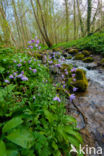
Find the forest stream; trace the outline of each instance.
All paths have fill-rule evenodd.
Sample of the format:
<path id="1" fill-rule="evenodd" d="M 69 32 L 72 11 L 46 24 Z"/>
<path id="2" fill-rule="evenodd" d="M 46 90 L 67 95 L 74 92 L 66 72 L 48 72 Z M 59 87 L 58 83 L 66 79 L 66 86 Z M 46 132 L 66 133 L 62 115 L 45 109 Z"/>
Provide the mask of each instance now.
<path id="1" fill-rule="evenodd" d="M 86 72 L 87 77 L 89 81 L 89 85 L 87 91 L 84 93 L 79 93 L 77 96 L 76 102 L 81 110 L 81 111 L 85 113 L 85 115 L 87 118 L 87 128 L 91 135 L 89 136 L 87 136 L 87 130 L 82 130 L 82 134 L 83 132 L 85 136 L 86 134 L 85 140 L 86 138 L 86 143 L 91 144 L 93 144 L 94 143 L 96 147 L 99 146 L 103 148 L 104 148 L 104 123 L 103 125 L 104 121 L 104 69 L 100 68 L 97 67 L 97 63 L 84 63 L 81 61 L 79 61 L 71 59 L 72 60 L 65 60 L 65 63 L 68 64 L 72 64 L 77 67 L 85 70 Z M 84 123 L 82 118 L 81 115 L 80 115 L 74 111 L 70 112 L 75 116 L 78 122 L 78 126 L 80 129 L 84 128 Z"/>
<path id="2" fill-rule="evenodd" d="M 77 93 L 76 97 L 77 97 L 75 101 L 74 101 L 77 105 L 79 109 L 83 112 L 87 119 L 87 124 L 85 127 L 85 123 L 81 114 L 74 109 L 73 105 L 68 106 L 70 107 L 69 115 L 70 114 L 76 118 L 78 122 L 78 129 L 79 127 L 83 136 L 85 145 L 94 146 L 97 148 L 98 147 L 102 147 L 103 150 L 104 146 L 104 123 L 103 125 L 104 121 L 104 70 L 103 68 L 98 66 L 98 64 L 97 60 L 99 60 L 99 56 L 92 56 L 95 57 L 96 62 L 90 63 L 85 63 L 81 61 L 72 59 L 66 59 L 66 58 L 62 56 L 60 60 L 59 58 L 59 63 L 62 64 L 71 64 L 75 67 L 83 69 L 86 71 L 86 75 L 89 82 L 88 88 L 86 92 L 82 93 Z M 60 78 L 56 80 L 60 82 Z M 57 55 L 60 55 L 58 54 L 60 53 L 56 52 Z"/>

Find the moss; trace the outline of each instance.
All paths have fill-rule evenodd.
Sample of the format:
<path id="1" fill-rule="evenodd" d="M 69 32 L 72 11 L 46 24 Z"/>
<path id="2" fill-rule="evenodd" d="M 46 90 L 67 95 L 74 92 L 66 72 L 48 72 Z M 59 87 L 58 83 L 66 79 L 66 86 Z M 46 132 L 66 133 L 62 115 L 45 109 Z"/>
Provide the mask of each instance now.
<path id="1" fill-rule="evenodd" d="M 90 57 L 86 57 L 88 58 L 83 59 L 83 62 L 88 63 L 90 63 L 94 61 L 94 58 Z"/>
<path id="2" fill-rule="evenodd" d="M 104 64 L 104 57 L 101 61 L 101 64 Z"/>
<path id="3" fill-rule="evenodd" d="M 82 53 L 86 56 L 88 56 L 92 53 L 86 50 L 83 50 Z"/>
<path id="4" fill-rule="evenodd" d="M 85 80 L 76 80 L 78 81 L 74 82 L 74 86 L 79 89 L 77 90 L 81 92 L 87 91 L 86 90 L 88 87 L 88 82 Z"/>
<path id="5" fill-rule="evenodd" d="M 78 49 L 68 49 L 68 53 L 71 54 L 77 54 L 79 52 Z"/>
<path id="6" fill-rule="evenodd" d="M 73 59 L 78 60 L 83 60 L 84 59 L 84 55 L 81 53 L 78 54 L 74 56 L 76 57 Z"/>
<path id="7" fill-rule="evenodd" d="M 79 89 L 77 90 L 81 92 L 82 91 L 86 91 L 86 90 L 88 87 L 88 81 L 86 77 L 85 71 L 81 69 L 77 69 L 76 74 L 76 80 L 77 81 L 73 82 L 73 85 Z"/>
<path id="8" fill-rule="evenodd" d="M 101 63 L 102 66 L 104 66 L 104 58 L 103 58 L 100 63 Z"/>
<path id="9" fill-rule="evenodd" d="M 72 56 L 68 56 L 67 59 L 72 59 Z"/>

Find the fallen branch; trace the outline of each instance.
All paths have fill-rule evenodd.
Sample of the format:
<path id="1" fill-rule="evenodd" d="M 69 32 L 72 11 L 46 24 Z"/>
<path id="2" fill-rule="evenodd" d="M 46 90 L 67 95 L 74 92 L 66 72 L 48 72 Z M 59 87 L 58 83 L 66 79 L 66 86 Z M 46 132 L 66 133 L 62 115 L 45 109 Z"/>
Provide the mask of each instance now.
<path id="1" fill-rule="evenodd" d="M 87 122 L 87 118 L 84 114 L 74 102 L 73 100 L 72 103 L 77 110 L 82 116 L 85 124 L 85 127 L 83 128 L 86 128 Z"/>
<path id="2" fill-rule="evenodd" d="M 87 122 L 87 118 L 77 105 L 73 102 L 75 101 L 72 101 L 72 103 L 79 113 L 82 115 L 83 119 L 83 120 L 85 124 L 84 128 L 86 128 Z M 70 93 L 68 93 L 68 91 L 66 89 L 62 88 L 59 89 L 63 90 L 68 96 L 69 97 L 70 97 Z"/>

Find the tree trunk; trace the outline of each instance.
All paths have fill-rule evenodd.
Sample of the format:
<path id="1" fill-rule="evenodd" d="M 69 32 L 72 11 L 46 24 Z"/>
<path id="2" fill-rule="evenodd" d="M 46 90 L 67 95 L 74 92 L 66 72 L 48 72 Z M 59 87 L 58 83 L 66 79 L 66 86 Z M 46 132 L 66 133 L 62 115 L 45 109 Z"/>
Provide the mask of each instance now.
<path id="1" fill-rule="evenodd" d="M 68 4 L 68 0 L 64 0 L 65 2 L 65 6 L 66 18 L 66 43 L 69 39 L 69 11 Z"/>
<path id="2" fill-rule="evenodd" d="M 76 1 L 74 0 L 74 10 L 73 8 L 74 12 L 74 39 L 76 39 Z"/>
<path id="3" fill-rule="evenodd" d="M 80 25 L 82 36 L 84 36 L 84 27 L 81 15 L 80 7 L 79 6 L 79 0 L 76 0 L 77 2 L 78 15 L 79 17 Z"/>
<path id="4" fill-rule="evenodd" d="M 18 35 L 20 43 L 20 46 L 22 46 L 21 35 L 21 31 L 20 24 L 17 13 L 15 2 L 16 1 L 12 0 L 12 2 L 14 14 L 16 24 L 17 30 Z"/>
<path id="5" fill-rule="evenodd" d="M 92 4 L 92 0 L 87 0 L 88 5 L 87 12 L 87 34 L 89 35 L 90 34 L 91 22 L 91 16 Z"/>
<path id="6" fill-rule="evenodd" d="M 34 15 L 35 18 L 40 32 L 44 40 L 48 47 L 52 47 L 52 43 L 50 42 L 49 37 L 48 39 L 46 34 L 48 33 L 44 32 L 43 31 L 39 22 L 38 18 L 36 14 L 34 5 L 32 0 L 30 0 L 33 11 Z M 42 18 L 43 25 L 44 27 L 44 22 Z M 46 29 L 45 30 L 46 32 Z"/>

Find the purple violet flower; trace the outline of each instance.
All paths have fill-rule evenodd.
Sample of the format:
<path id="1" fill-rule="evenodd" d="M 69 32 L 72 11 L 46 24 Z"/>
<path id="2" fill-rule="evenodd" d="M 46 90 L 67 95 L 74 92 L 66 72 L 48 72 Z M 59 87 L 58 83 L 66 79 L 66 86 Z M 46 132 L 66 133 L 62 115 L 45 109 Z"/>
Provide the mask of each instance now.
<path id="1" fill-rule="evenodd" d="M 53 101 L 56 101 L 61 102 L 60 98 L 57 96 L 53 98 Z"/>
<path id="2" fill-rule="evenodd" d="M 16 60 L 12 61 L 15 63 L 16 63 Z"/>
<path id="3" fill-rule="evenodd" d="M 65 74 L 68 75 L 68 71 L 66 71 Z"/>
<path id="4" fill-rule="evenodd" d="M 76 72 L 76 68 L 72 68 L 71 71 L 72 72 Z"/>
<path id="5" fill-rule="evenodd" d="M 31 60 L 29 60 L 28 62 L 30 65 L 31 61 Z"/>
<path id="6" fill-rule="evenodd" d="M 74 78 L 76 75 L 77 74 L 72 74 L 72 78 Z"/>
<path id="7" fill-rule="evenodd" d="M 70 102 L 71 102 L 75 99 L 75 95 L 73 94 L 71 94 L 69 98 L 70 98 Z"/>
<path id="8" fill-rule="evenodd" d="M 23 76 L 24 75 L 20 74 L 16 77 L 18 78 L 22 78 Z"/>
<path id="9" fill-rule="evenodd" d="M 65 76 L 62 74 L 62 78 L 63 80 Z"/>
<path id="10" fill-rule="evenodd" d="M 14 78 L 12 74 L 8 77 L 11 79 L 13 79 Z"/>
<path id="11" fill-rule="evenodd" d="M 17 64 L 18 67 L 21 67 L 23 65 L 21 64 Z"/>
<path id="12" fill-rule="evenodd" d="M 10 83 L 9 80 L 4 80 L 5 83 Z"/>
<path id="13" fill-rule="evenodd" d="M 28 78 L 26 76 L 22 76 L 21 79 L 23 81 L 28 81 Z"/>
<path id="14" fill-rule="evenodd" d="M 35 69 L 33 69 L 33 73 L 36 73 L 38 71 Z"/>
<path id="15" fill-rule="evenodd" d="M 29 45 L 31 46 L 27 46 L 32 49 L 33 49 L 33 46 Z"/>
<path id="16" fill-rule="evenodd" d="M 56 67 L 60 68 L 61 66 L 61 64 L 55 64 L 55 68 Z"/>
<path id="17" fill-rule="evenodd" d="M 65 84 L 64 83 L 63 88 L 65 88 Z"/>
<path id="18" fill-rule="evenodd" d="M 74 77 L 73 81 L 76 82 L 76 79 Z"/>
<path id="19" fill-rule="evenodd" d="M 15 76 L 18 74 L 15 72 L 12 74 Z"/>
<path id="20" fill-rule="evenodd" d="M 33 42 L 29 41 L 28 40 L 28 44 L 31 44 Z"/>
<path id="21" fill-rule="evenodd" d="M 67 72 L 67 69 L 63 70 L 66 72 Z"/>
<path id="22" fill-rule="evenodd" d="M 75 92 L 79 89 L 75 87 L 74 87 L 73 90 L 73 92 Z"/>
<path id="23" fill-rule="evenodd" d="M 34 41 L 36 40 L 31 40 L 32 43 L 36 42 Z"/>
<path id="24" fill-rule="evenodd" d="M 49 64 L 52 64 L 54 62 L 52 61 L 48 61 Z"/>
<path id="25" fill-rule="evenodd" d="M 37 39 L 36 44 L 39 44 L 40 41 L 38 40 Z"/>
<path id="26" fill-rule="evenodd" d="M 39 46 L 38 48 L 40 51 L 41 47 L 41 46 Z"/>
<path id="27" fill-rule="evenodd" d="M 24 73 L 24 71 L 21 71 L 22 76 Z"/>
<path id="28" fill-rule="evenodd" d="M 31 66 L 30 68 L 29 66 L 29 70 L 32 70 Z"/>
<path id="29" fill-rule="evenodd" d="M 35 47 L 38 47 L 38 44 L 35 44 Z"/>

